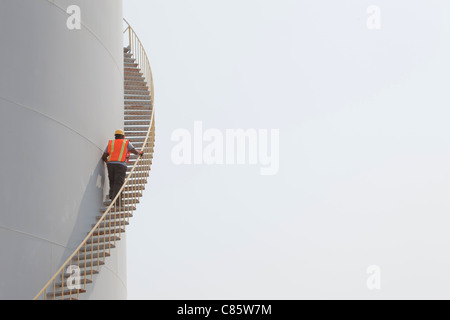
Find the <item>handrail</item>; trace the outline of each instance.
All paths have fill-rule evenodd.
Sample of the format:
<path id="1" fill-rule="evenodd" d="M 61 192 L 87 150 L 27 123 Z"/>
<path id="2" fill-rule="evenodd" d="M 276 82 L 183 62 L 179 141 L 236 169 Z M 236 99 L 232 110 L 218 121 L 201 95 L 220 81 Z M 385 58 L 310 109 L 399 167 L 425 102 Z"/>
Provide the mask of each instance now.
<path id="1" fill-rule="evenodd" d="M 128 31 L 129 51 L 136 61 L 147 83 L 152 105 L 150 122 L 142 148 L 144 155 L 138 156 L 121 189 L 101 217 L 82 242 L 34 298 L 35 301 L 42 296 L 47 299 L 47 290 L 53 288 L 53 294 L 49 297 L 55 300 L 60 295 L 55 292 L 57 287 L 61 289 L 61 299 L 67 298 L 73 299 L 74 294 L 78 300 L 80 293 L 85 292 L 87 284 L 93 281 L 94 274 L 98 273 L 101 265 L 115 246 L 117 240 L 121 240 L 117 236 L 124 232 L 124 227 L 129 221 L 131 214 L 135 209 L 144 186 L 140 183 L 148 177 L 152 162 L 155 139 L 154 87 L 152 74 L 148 57 L 141 42 L 128 22 L 124 19 L 127 27 L 124 33 Z M 73 265 L 80 267 L 80 261 L 84 271 L 76 275 L 74 286 L 71 275 L 67 276 L 65 271 Z M 127 196 L 125 200 L 121 200 L 122 193 Z M 83 284 L 79 283 L 83 276 Z M 103 234 L 103 241 L 99 240 Z M 94 257 L 95 246 L 97 252 Z M 60 279 L 61 283 L 55 283 Z M 64 291 L 67 286 L 68 292 Z M 90 251 L 87 247 L 91 246 Z"/>
<path id="2" fill-rule="evenodd" d="M 143 76 L 146 81 L 148 86 L 150 90 L 150 97 L 152 102 L 153 100 L 154 89 L 153 84 L 153 77 L 151 67 L 145 50 L 143 45 L 142 45 L 141 41 L 134 30 L 130 25 L 126 19 L 123 19 L 127 26 L 123 33 L 124 35 L 128 30 L 128 45 L 130 52 L 134 52 L 134 56 L 139 68 L 143 72 Z"/>

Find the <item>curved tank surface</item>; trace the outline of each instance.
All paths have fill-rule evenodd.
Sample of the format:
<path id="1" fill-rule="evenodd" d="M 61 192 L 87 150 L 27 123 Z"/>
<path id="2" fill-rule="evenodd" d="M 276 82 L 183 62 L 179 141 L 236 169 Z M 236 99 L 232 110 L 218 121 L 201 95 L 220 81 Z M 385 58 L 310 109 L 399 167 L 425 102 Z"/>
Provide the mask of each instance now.
<path id="1" fill-rule="evenodd" d="M 2 256 L 0 266 L 0 299 L 32 299 L 60 267 L 84 238 L 95 222 L 108 187 L 106 170 L 101 158 L 103 150 L 117 128 L 123 128 L 124 97 L 123 80 L 122 0 L 69 1 L 57 0 L 1 0 L 0 5 L 0 41 L 2 45 L 0 56 L 0 119 L 2 156 L 0 162 L 0 252 Z M 111 256 L 83 299 L 126 299 L 126 260 Z M 79 7 L 80 28 L 68 28 L 74 21 L 73 11 L 67 10 L 74 5 Z M 125 242 L 121 240 L 116 257 L 125 256 Z"/>

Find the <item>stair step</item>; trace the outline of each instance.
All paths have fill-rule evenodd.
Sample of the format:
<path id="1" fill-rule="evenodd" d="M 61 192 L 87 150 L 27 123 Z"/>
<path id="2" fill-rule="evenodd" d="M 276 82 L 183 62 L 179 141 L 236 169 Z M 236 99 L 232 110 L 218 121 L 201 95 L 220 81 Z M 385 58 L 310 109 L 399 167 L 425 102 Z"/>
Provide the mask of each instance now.
<path id="1" fill-rule="evenodd" d="M 138 121 L 148 121 L 150 124 L 150 121 L 151 117 L 147 116 L 125 116 L 125 126 L 127 122 Z"/>
<path id="2" fill-rule="evenodd" d="M 140 83 L 138 82 L 131 82 L 124 85 L 124 90 L 131 90 L 146 91 L 150 93 L 149 89 L 146 82 L 142 81 Z"/>
<path id="3" fill-rule="evenodd" d="M 115 224 L 117 225 L 115 226 L 120 226 L 129 225 L 126 223 L 129 223 L 129 218 L 127 217 L 123 218 L 114 219 L 110 220 L 104 222 L 107 223 L 109 225 L 110 222 L 112 226 Z M 109 249 L 108 245 L 107 247 L 106 246 L 107 250 Z"/>
<path id="4" fill-rule="evenodd" d="M 135 192 L 131 191 L 133 190 L 128 190 L 126 189 L 122 192 L 122 196 L 125 200 L 131 198 L 142 197 L 142 194 Z M 128 174 L 127 177 L 128 179 Z"/>
<path id="5" fill-rule="evenodd" d="M 153 110 L 144 110 L 128 109 L 130 110 L 125 110 L 125 116 L 146 116 L 151 117 L 152 111 Z"/>
<path id="6" fill-rule="evenodd" d="M 149 177 L 148 171 L 135 171 L 135 172 L 139 178 L 146 179 L 150 178 Z M 136 189 L 136 191 L 137 191 L 141 192 L 145 190 L 146 186 L 144 185 L 136 185 L 132 187 Z M 131 168 L 132 167 L 128 168 L 131 169 Z"/>
<path id="7" fill-rule="evenodd" d="M 136 126 L 132 127 L 130 125 L 129 127 L 125 127 L 124 131 L 126 136 L 128 137 L 128 135 L 134 132 L 142 132 L 143 135 L 146 136 L 148 132 L 149 127 L 148 126 L 144 126 L 138 127 L 140 126 Z M 133 157 L 132 158 L 137 155 L 132 154 Z M 130 129 L 130 128 L 134 128 L 135 129 Z"/>
<path id="8" fill-rule="evenodd" d="M 124 130 L 125 133 L 136 132 L 136 131 L 143 132 L 146 134 L 148 132 L 149 126 L 138 126 L 134 125 L 136 126 L 127 126 Z"/>
<path id="9" fill-rule="evenodd" d="M 152 103 L 151 99 L 146 100 L 140 99 L 124 99 L 123 102 L 124 100 L 125 107 L 130 106 L 151 106 L 152 104 Z"/>
<path id="10" fill-rule="evenodd" d="M 99 228 L 110 228 L 114 227 L 115 224 L 116 227 L 120 226 L 124 226 L 129 225 L 129 222 L 127 221 L 121 220 L 120 224 L 119 222 L 115 223 L 114 225 L 114 222 L 106 221 L 101 222 Z M 91 226 L 93 227 L 96 225 L 94 224 Z M 126 216 L 125 218 L 127 218 Z"/>
<path id="11" fill-rule="evenodd" d="M 111 255 L 107 252 L 101 252 L 91 253 L 90 251 L 86 251 L 86 255 L 84 254 L 84 250 L 83 253 L 78 259 L 78 257 L 74 257 L 71 261 L 75 262 L 93 259 L 97 259 L 100 257 L 108 257 Z M 100 246 L 101 250 L 103 250 L 102 246 Z M 106 246 L 106 249 L 108 249 L 108 246 Z M 95 226 L 94 224 L 93 226 Z"/>
<path id="12" fill-rule="evenodd" d="M 130 187 L 136 189 L 136 191 L 144 191 L 146 186 L 144 184 L 136 183 L 130 183 Z M 142 172 L 138 171 L 134 171 L 137 173 L 136 178 L 139 179 L 146 179 L 149 177 L 144 175 L 143 176 Z M 131 169 L 133 167 L 127 167 Z"/>
<path id="13" fill-rule="evenodd" d="M 126 86 L 124 86 L 124 92 L 144 92 L 150 96 L 151 96 L 151 94 L 146 84 L 147 83 L 142 83 L 142 85 L 135 84 L 131 84 Z"/>
<path id="14" fill-rule="evenodd" d="M 124 61 L 124 67 L 131 67 L 138 68 L 139 70 L 139 66 L 136 60 L 132 58 L 125 58 Z"/>
<path id="15" fill-rule="evenodd" d="M 93 244 L 89 245 L 86 249 L 86 252 L 90 252 L 90 250 L 97 251 L 100 249 L 100 250 L 104 250 L 105 246 L 105 245 L 101 243 L 100 245 L 98 244 Z M 110 243 L 112 244 L 106 244 L 106 248 L 109 249 L 107 250 L 115 248 L 114 244 Z M 102 217 L 100 217 L 96 220 L 98 220 Z M 84 249 L 82 251 L 84 254 Z"/>
<path id="16" fill-rule="evenodd" d="M 135 75 L 143 76 L 143 74 L 139 68 L 135 67 L 127 67 L 125 64 L 124 70 L 124 74 L 128 74 Z"/>
<path id="17" fill-rule="evenodd" d="M 127 133 L 126 131 L 126 136 L 129 137 L 141 137 L 145 138 L 147 134 L 147 132 L 129 132 Z"/>
<path id="18" fill-rule="evenodd" d="M 139 203 L 139 199 L 137 197 L 140 195 L 137 193 L 132 193 L 126 192 L 127 188 L 125 186 L 125 189 L 123 193 L 122 194 L 122 201 L 124 202 L 125 206 L 129 206 L 127 204 L 133 201 L 134 199 L 135 203 Z M 101 210 L 100 208 L 100 212 L 105 212 L 108 207 L 109 207 L 111 203 L 110 201 L 106 202 L 106 200 L 103 204 L 103 206 Z M 114 210 L 114 206 L 112 209 Z"/>
<path id="19" fill-rule="evenodd" d="M 124 61 L 124 67 L 127 68 L 136 68 L 140 70 L 139 66 L 136 62 L 132 61 Z"/>
<path id="20" fill-rule="evenodd" d="M 127 201 L 127 199 L 139 198 L 142 197 L 142 194 L 133 190 L 131 190 L 126 187 L 125 188 L 122 193 L 122 198 L 124 198 L 124 201 Z M 134 179 L 136 177 L 130 177 L 130 179 Z M 128 174 L 127 177 L 128 179 Z"/>
<path id="21" fill-rule="evenodd" d="M 137 71 L 140 72 L 140 68 L 138 66 L 137 62 L 131 63 L 133 62 L 125 62 L 124 60 L 124 72 L 133 72 Z"/>
<path id="22" fill-rule="evenodd" d="M 105 229 L 107 230 L 100 229 L 96 230 L 93 234 L 94 236 L 111 235 L 115 235 L 123 233 L 125 233 L 125 229 L 121 228 L 117 229 L 110 230 L 112 229 Z"/>
<path id="23" fill-rule="evenodd" d="M 81 274 L 80 272 L 80 282 L 79 282 L 83 287 L 85 283 L 86 284 L 91 284 L 93 281 L 90 279 L 86 277 L 86 278 L 84 277 L 85 275 L 83 271 Z M 59 283 L 55 283 L 55 288 L 58 288 L 59 290 L 62 288 L 62 284 L 60 281 Z M 66 274 L 64 277 L 66 280 L 73 275 Z M 65 289 L 67 287 L 67 283 L 65 281 L 64 285 Z M 90 274 L 88 273 L 86 273 L 86 276 L 90 276 Z M 72 292 L 74 291 L 73 289 Z"/>
<path id="24" fill-rule="evenodd" d="M 94 236 L 95 239 L 90 238 L 86 243 L 89 244 L 95 244 L 99 242 L 101 243 L 104 242 L 111 242 L 115 240 L 118 241 L 120 241 L 120 237 L 118 236 L 108 236 L 100 237 Z"/>
<path id="25" fill-rule="evenodd" d="M 152 109 L 152 107 L 151 102 L 132 103 L 128 103 L 126 102 L 124 106 L 124 110 L 127 111 L 151 111 Z"/>
<path id="26" fill-rule="evenodd" d="M 124 79 L 124 87 L 127 86 L 131 86 L 135 85 L 140 86 L 144 85 L 147 86 L 147 84 L 144 78 L 142 77 L 138 79 Z"/>
<path id="27" fill-rule="evenodd" d="M 139 69 L 137 69 L 136 72 L 129 71 L 125 71 L 124 74 L 124 80 L 131 79 L 144 79 L 144 75 L 142 73 L 141 74 Z"/>
<path id="28" fill-rule="evenodd" d="M 126 73 L 124 76 L 124 78 L 125 82 L 130 81 L 145 81 L 144 77 L 141 75 Z"/>
<path id="29" fill-rule="evenodd" d="M 144 90 L 149 91 L 149 89 L 146 82 L 144 81 L 128 81 L 124 83 L 124 90 Z"/>
<path id="30" fill-rule="evenodd" d="M 145 87 L 148 87 L 147 84 L 146 80 L 142 77 L 134 77 L 126 75 L 124 81 L 124 87 L 127 86 L 134 86 L 145 85 Z"/>
<path id="31" fill-rule="evenodd" d="M 109 212 L 106 216 L 105 213 L 107 211 L 99 211 L 100 216 L 97 216 L 97 221 L 98 221 L 103 217 L 104 217 L 102 221 L 107 222 L 108 222 L 109 225 L 109 220 L 113 220 L 118 219 L 119 216 L 123 217 L 121 218 L 126 218 L 131 217 L 133 213 L 135 210 L 124 211 L 120 210 L 122 211 L 113 211 Z"/>
<path id="32" fill-rule="evenodd" d="M 134 203 L 139 204 L 140 202 L 141 201 L 137 198 L 136 197 L 135 199 L 136 195 L 132 198 L 135 200 L 130 200 L 130 197 L 125 197 L 123 194 L 122 198 L 123 196 L 123 200 L 125 203 L 126 206 L 128 204 L 125 202 L 130 202 L 134 201 Z M 104 202 L 103 205 L 105 207 L 109 207 L 109 206 L 111 202 Z"/>
<path id="33" fill-rule="evenodd" d="M 152 105 L 151 101 L 144 100 L 128 99 L 124 101 L 126 107 L 131 106 L 150 106 Z"/>
<path id="34" fill-rule="evenodd" d="M 133 186 L 134 188 L 137 185 L 142 184 L 143 181 L 144 186 L 147 182 L 147 177 L 140 177 L 136 176 L 129 180 L 129 184 Z M 131 166 L 131 164 L 129 168 L 133 167 Z M 134 166 L 134 163 L 133 164 Z"/>
<path id="35" fill-rule="evenodd" d="M 132 137 L 145 137 L 147 136 L 147 132 L 145 131 L 125 131 L 125 135 L 127 138 Z"/>
<path id="36" fill-rule="evenodd" d="M 125 100 L 132 100 L 141 101 L 141 100 L 148 101 L 146 100 L 150 101 L 151 99 L 151 97 L 147 94 L 143 94 L 145 95 L 125 95 Z"/>
<path id="37" fill-rule="evenodd" d="M 71 290 L 71 291 L 68 289 L 62 292 L 48 293 L 47 294 L 47 298 L 58 297 L 67 296 L 72 295 L 77 295 L 77 293 L 79 294 L 84 293 L 87 291 L 83 289 L 75 290 Z M 75 300 L 75 298 L 71 298 L 71 300 Z"/>
<path id="38" fill-rule="evenodd" d="M 104 221 L 114 220 L 123 219 L 125 215 L 127 219 L 129 216 L 130 218 L 134 216 L 133 215 L 132 213 L 128 214 L 124 215 L 126 214 L 121 213 L 123 214 L 116 213 L 118 214 L 113 213 L 105 217 Z M 96 216 L 97 220 L 100 220 L 102 216 Z"/>
<path id="39" fill-rule="evenodd" d="M 142 197 L 142 195 L 136 193 L 130 192 L 129 192 L 126 190 L 125 189 L 122 193 L 122 198 L 126 200 L 127 199 L 131 198 Z M 104 207 L 109 207 L 109 205 L 108 205 Z M 128 176 L 127 177 L 128 179 Z"/>
<path id="40" fill-rule="evenodd" d="M 145 172 L 151 171 L 151 167 L 149 166 L 138 166 L 140 167 L 136 167 L 135 172 L 139 172 L 139 176 L 140 175 L 144 177 L 148 177 L 149 176 L 148 173 L 146 175 Z M 130 172 L 132 168 L 131 166 L 127 168 L 127 172 Z M 144 187 L 143 185 L 142 190 L 145 190 L 145 186 Z M 144 173 L 141 173 L 141 171 L 144 171 Z"/>
<path id="41" fill-rule="evenodd" d="M 147 88 L 133 89 L 135 90 L 131 89 L 125 88 L 124 94 L 127 95 L 134 95 L 132 94 L 141 95 L 148 95 L 149 97 L 150 93 L 149 90 Z"/>
<path id="42" fill-rule="evenodd" d="M 132 144 L 134 145 L 136 143 L 144 143 L 146 137 L 135 137 L 131 136 L 133 137 L 126 138 L 129 139 Z"/>
<path id="43" fill-rule="evenodd" d="M 127 75 L 124 80 L 124 88 L 128 86 L 128 87 L 133 86 L 144 86 L 148 88 L 147 83 L 143 77 L 132 77 Z"/>
<path id="44" fill-rule="evenodd" d="M 124 86 L 129 85 L 140 84 L 144 83 L 147 84 L 144 77 L 140 76 L 140 77 L 133 76 L 128 74 L 125 74 L 124 77 Z"/>
<path id="45" fill-rule="evenodd" d="M 142 91 L 136 90 L 125 90 L 125 96 L 127 97 L 132 96 L 138 96 L 145 97 L 149 100 L 151 100 L 150 92 L 149 91 L 145 89 L 146 90 L 140 90 Z M 126 99 L 128 98 L 124 98 Z"/>
<path id="46" fill-rule="evenodd" d="M 136 166 L 135 171 L 137 176 L 134 177 L 139 178 L 149 178 L 147 177 L 149 176 L 144 174 L 148 171 L 151 171 L 151 165 L 145 165 L 139 164 L 141 165 Z M 134 166 L 135 165 L 129 165 L 127 168 L 127 172 L 129 173 Z M 145 188 L 145 186 L 142 187 Z"/>
<path id="47" fill-rule="evenodd" d="M 122 197 L 125 198 L 125 202 L 127 198 L 129 199 L 136 198 L 137 202 L 135 203 L 139 203 L 139 199 L 136 197 L 142 197 L 142 193 L 137 192 L 137 191 L 127 189 L 129 188 L 124 188 L 126 189 L 122 192 Z"/>
<path id="48" fill-rule="evenodd" d="M 124 93 L 125 98 L 127 98 L 127 99 L 133 96 L 135 96 L 139 98 L 137 99 L 144 98 L 149 98 L 150 96 L 150 94 L 148 90 L 144 90 L 144 89 L 142 90 L 133 90 L 135 91 L 130 90 L 126 90 Z M 137 92 L 135 93 L 127 93 L 129 92 Z"/>
<path id="49" fill-rule="evenodd" d="M 134 180 L 130 180 L 130 185 L 145 185 L 147 182 L 146 178 L 145 180 L 140 179 L 136 180 L 132 179 Z"/>
<path id="50" fill-rule="evenodd" d="M 137 119 L 132 121 L 128 120 L 126 120 L 124 121 L 124 125 L 125 127 L 132 126 L 140 126 L 138 125 L 146 126 L 150 126 L 150 121 L 147 117 L 147 119 Z"/>
<path id="51" fill-rule="evenodd" d="M 144 76 L 139 68 L 128 68 L 128 70 L 126 69 L 123 70 L 123 74 L 125 78 L 130 78 L 134 77 L 143 78 Z"/>
<path id="52" fill-rule="evenodd" d="M 139 199 L 137 197 L 140 195 L 136 193 L 130 193 L 126 192 L 126 186 L 124 192 L 122 192 L 122 201 L 125 202 L 125 206 L 127 202 L 131 202 L 134 198 L 134 201 L 136 201 L 136 203 L 139 203 Z M 103 202 L 103 207 L 100 212 L 105 212 L 107 208 L 111 205 L 111 200 L 109 200 Z M 114 207 L 113 208 L 114 210 Z"/>
<path id="53" fill-rule="evenodd" d="M 136 207 L 127 206 L 124 206 L 120 207 L 113 207 L 111 210 L 111 212 L 115 213 L 122 212 L 132 211 L 136 210 Z M 99 210 L 103 213 L 106 212 L 107 208 L 103 208 Z"/>
<path id="54" fill-rule="evenodd" d="M 86 261 L 83 261 L 78 264 L 78 266 L 81 270 L 81 268 L 90 267 L 97 267 L 105 264 L 105 262 L 101 260 L 91 260 L 90 262 Z"/>
<path id="55" fill-rule="evenodd" d="M 125 107 L 124 113 L 125 113 L 124 117 L 136 117 L 134 116 L 146 117 L 148 120 L 151 119 L 152 112 L 151 108 L 147 107 L 141 107 L 143 106 L 136 107 L 134 108 L 130 106 L 130 108 Z"/>

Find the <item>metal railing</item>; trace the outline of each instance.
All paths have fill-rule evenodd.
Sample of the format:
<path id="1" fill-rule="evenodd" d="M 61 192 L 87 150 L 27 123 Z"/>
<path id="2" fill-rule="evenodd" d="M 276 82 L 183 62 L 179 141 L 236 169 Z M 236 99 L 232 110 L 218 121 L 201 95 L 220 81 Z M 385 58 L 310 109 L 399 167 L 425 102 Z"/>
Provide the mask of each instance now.
<path id="1" fill-rule="evenodd" d="M 148 129 L 142 148 L 144 155 L 138 156 L 126 179 L 124 184 L 114 199 L 82 242 L 35 297 L 34 300 L 43 299 L 63 300 L 68 299 L 79 299 L 80 294 L 86 292 L 88 284 L 94 282 L 94 275 L 99 273 L 100 266 L 104 264 L 112 249 L 116 248 L 116 242 L 120 240 L 121 233 L 125 232 L 125 226 L 128 225 L 147 181 L 152 163 L 155 137 L 154 90 L 152 74 L 149 61 L 141 42 L 132 28 L 125 19 L 127 27 L 124 33 L 128 32 L 127 36 L 129 43 L 129 51 L 136 61 L 147 82 L 148 92 L 151 98 L 152 110 Z"/>
<path id="2" fill-rule="evenodd" d="M 128 41 L 128 47 L 133 54 L 134 58 L 140 69 L 147 84 L 150 91 L 150 97 L 152 102 L 153 100 L 154 89 L 153 82 L 153 77 L 151 68 L 145 49 L 136 33 L 127 21 L 128 20 L 124 19 L 126 26 L 125 30 L 123 32 L 124 35 L 126 35 L 124 39 Z"/>

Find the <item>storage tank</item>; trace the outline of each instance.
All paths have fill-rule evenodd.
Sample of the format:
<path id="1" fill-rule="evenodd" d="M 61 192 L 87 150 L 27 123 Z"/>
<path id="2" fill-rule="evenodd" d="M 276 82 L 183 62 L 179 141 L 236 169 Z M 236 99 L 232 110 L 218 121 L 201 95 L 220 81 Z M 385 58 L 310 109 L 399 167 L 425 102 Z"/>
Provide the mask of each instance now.
<path id="1" fill-rule="evenodd" d="M 101 159 L 102 153 L 117 128 L 123 128 L 124 110 L 123 73 L 122 0 L 69 1 L 57 0 L 1 0 L 0 7 L 0 100 L 1 159 L 0 164 L 0 299 L 32 299 L 60 267 L 85 237 L 95 222 L 108 188 L 106 168 Z M 126 261 L 124 234 L 122 240 L 90 288 L 84 299 L 126 299 Z M 79 29 L 77 25 L 77 16 L 81 17 Z"/>

